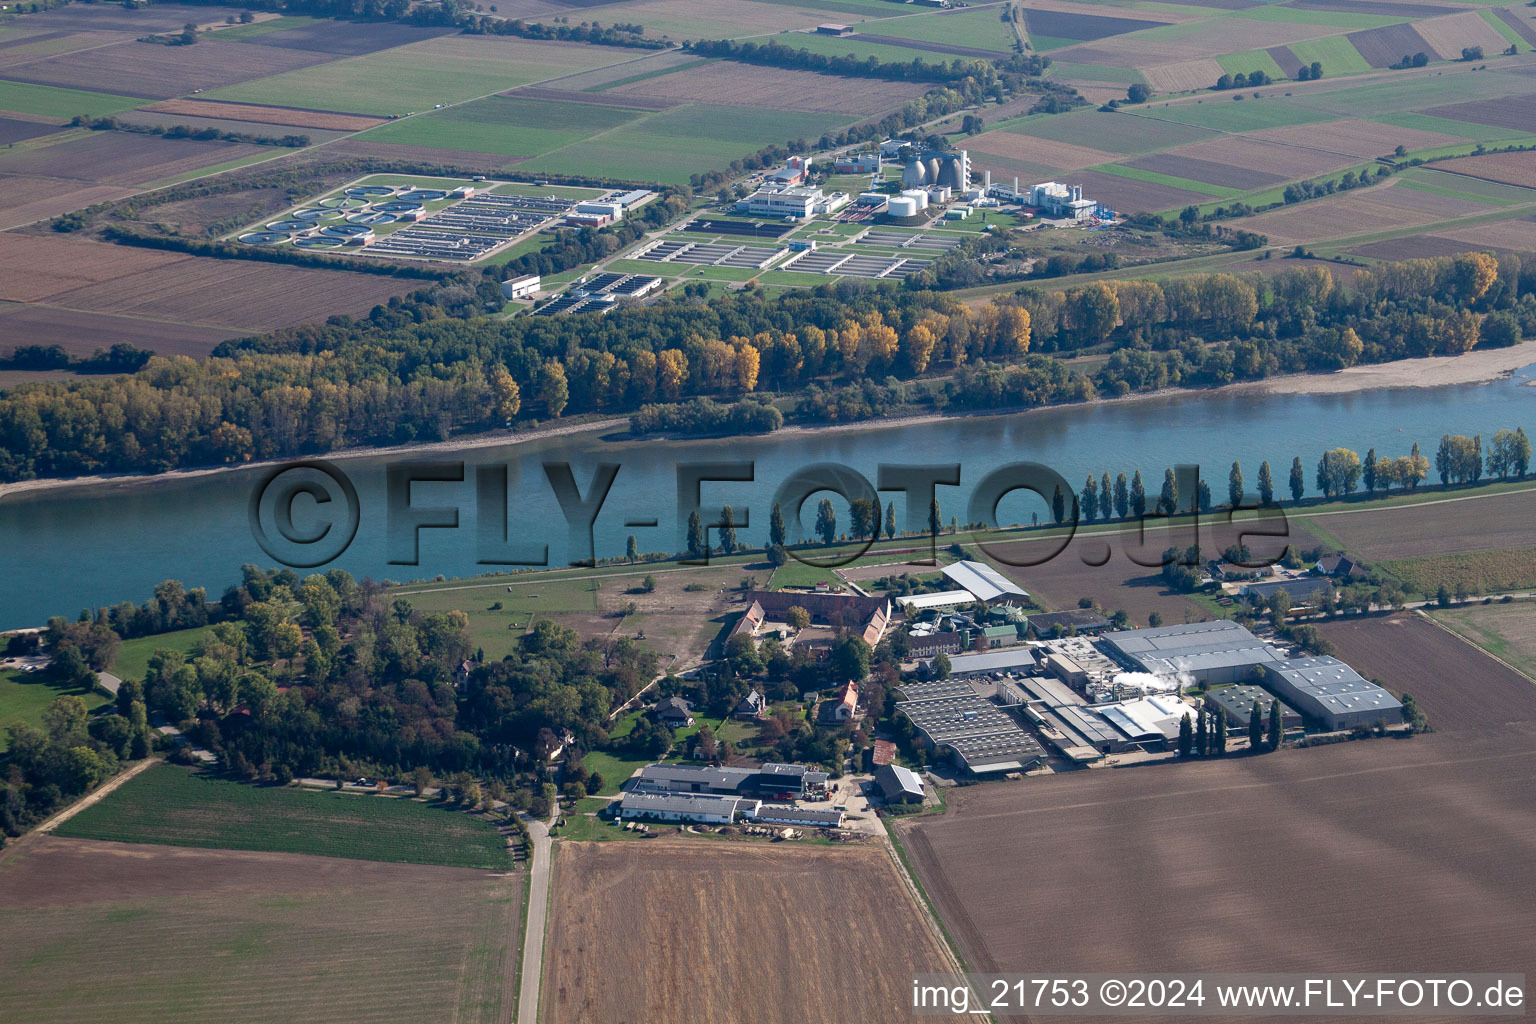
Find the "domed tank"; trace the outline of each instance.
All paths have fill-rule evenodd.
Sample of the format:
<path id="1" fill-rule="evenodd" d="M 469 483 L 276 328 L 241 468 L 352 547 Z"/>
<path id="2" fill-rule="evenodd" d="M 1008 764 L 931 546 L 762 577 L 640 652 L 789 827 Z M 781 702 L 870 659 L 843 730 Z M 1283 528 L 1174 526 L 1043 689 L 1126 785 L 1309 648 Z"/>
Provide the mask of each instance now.
<path id="1" fill-rule="evenodd" d="M 931 184 L 936 183 L 940 172 L 940 160 L 936 157 L 930 157 L 925 163 L 927 174 L 926 183 Z"/>
<path id="2" fill-rule="evenodd" d="M 944 161 L 939 173 L 934 180 L 936 184 L 949 187 L 958 191 L 963 188 L 961 169 L 958 158 L 950 157 Z"/>
<path id="3" fill-rule="evenodd" d="M 928 180 L 927 169 L 923 162 L 914 157 L 904 165 L 902 176 L 902 188 L 918 187 L 927 184 Z"/>

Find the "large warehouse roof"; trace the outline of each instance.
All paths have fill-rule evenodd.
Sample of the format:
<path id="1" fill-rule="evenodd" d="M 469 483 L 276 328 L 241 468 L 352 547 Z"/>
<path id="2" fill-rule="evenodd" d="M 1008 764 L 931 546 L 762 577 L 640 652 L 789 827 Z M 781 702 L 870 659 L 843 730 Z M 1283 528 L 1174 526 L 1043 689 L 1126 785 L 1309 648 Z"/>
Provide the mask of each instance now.
<path id="1" fill-rule="evenodd" d="M 755 777 L 757 772 L 751 769 L 730 767 L 715 767 L 674 764 L 649 764 L 641 770 L 638 788 L 647 789 L 671 789 L 683 786 L 696 786 L 715 791 L 735 791 Z"/>
<path id="2" fill-rule="evenodd" d="M 1044 756 L 1044 749 L 1007 714 L 962 683 L 917 684 L 903 689 L 908 695 L 917 697 L 896 705 L 935 747 L 949 747 L 972 772 L 1014 771 Z"/>
<path id="3" fill-rule="evenodd" d="M 665 813 L 712 815 L 732 815 L 739 810 L 749 815 L 755 813 L 761 802 L 736 797 L 708 794 L 697 794 L 630 792 L 624 794 L 621 800 L 621 814 Z"/>
<path id="4" fill-rule="evenodd" d="M 1007 597 L 1028 597 L 1026 592 L 989 565 L 974 561 L 960 561 L 942 568 L 942 573 L 950 581 L 974 595 L 980 600 L 989 602 Z"/>
<path id="5" fill-rule="evenodd" d="M 1035 662 L 1031 647 L 1014 647 L 990 652 L 949 656 L 952 675 L 958 675 L 997 671 L 1012 671 L 1033 666 Z"/>
<path id="6" fill-rule="evenodd" d="M 1279 654 L 1248 630 L 1229 620 L 1217 620 L 1110 633 L 1102 638 L 1113 647 L 1149 672 L 1176 675 L 1182 671 L 1196 672 L 1224 668 L 1273 663 L 1282 660 Z"/>
<path id="7" fill-rule="evenodd" d="M 975 598 L 969 590 L 948 590 L 939 592 L 912 595 L 898 598 L 898 602 L 910 613 L 915 610 L 919 612 L 936 608 L 943 609 L 973 602 Z"/>
<path id="8" fill-rule="evenodd" d="M 1284 693 L 1304 714 L 1328 720 L 1347 715 L 1357 715 L 1362 712 L 1386 712 L 1399 713 L 1403 705 L 1387 691 L 1360 676 L 1352 667 L 1330 656 L 1291 659 L 1265 667 L 1271 678 L 1283 681 Z"/>

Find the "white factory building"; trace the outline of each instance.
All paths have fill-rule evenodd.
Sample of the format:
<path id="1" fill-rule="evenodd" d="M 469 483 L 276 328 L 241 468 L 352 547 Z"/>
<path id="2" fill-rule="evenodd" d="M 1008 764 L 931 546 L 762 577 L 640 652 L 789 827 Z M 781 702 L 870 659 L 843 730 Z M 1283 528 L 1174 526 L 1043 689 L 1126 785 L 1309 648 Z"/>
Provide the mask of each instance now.
<path id="1" fill-rule="evenodd" d="M 1099 205 L 1096 201 L 1083 198 L 1081 185 L 1068 185 L 1053 181 L 1036 184 L 1030 188 L 1028 204 L 1039 208 L 1048 216 L 1076 221 L 1088 219 L 1094 215 Z"/>

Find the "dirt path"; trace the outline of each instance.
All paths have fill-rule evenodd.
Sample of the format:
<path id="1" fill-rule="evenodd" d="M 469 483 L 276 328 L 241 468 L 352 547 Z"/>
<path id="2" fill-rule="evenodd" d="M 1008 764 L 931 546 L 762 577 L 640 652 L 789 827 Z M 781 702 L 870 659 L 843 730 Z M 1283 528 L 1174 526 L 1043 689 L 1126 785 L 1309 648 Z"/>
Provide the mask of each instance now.
<path id="1" fill-rule="evenodd" d="M 56 813 L 34 829 L 29 835 L 40 835 L 48 833 L 81 811 L 93 805 L 134 777 L 161 760 L 150 756 L 100 786 L 92 792 L 68 807 Z"/>
<path id="2" fill-rule="evenodd" d="M 518 1024 L 534 1024 L 538 1018 L 543 959 L 547 928 L 546 921 L 550 895 L 551 842 L 548 822 L 532 821 L 528 826 L 533 845 L 533 854 L 530 866 L 529 900 L 524 925 L 524 950 L 518 1002 Z M 552 821 L 559 815 L 558 805 L 553 812 Z"/>

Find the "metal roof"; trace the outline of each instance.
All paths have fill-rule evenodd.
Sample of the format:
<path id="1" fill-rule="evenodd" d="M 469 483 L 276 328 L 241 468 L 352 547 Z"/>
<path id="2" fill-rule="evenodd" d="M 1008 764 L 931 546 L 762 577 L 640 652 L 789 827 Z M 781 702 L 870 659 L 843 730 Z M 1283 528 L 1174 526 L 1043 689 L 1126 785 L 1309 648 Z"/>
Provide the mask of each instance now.
<path id="1" fill-rule="evenodd" d="M 1195 671 L 1273 663 L 1283 659 L 1276 651 L 1246 629 L 1229 620 L 1210 621 L 1110 633 L 1101 638 L 1122 654 L 1154 673 L 1176 674 L 1182 671 Z"/>
<path id="2" fill-rule="evenodd" d="M 969 590 L 948 590 L 937 592 L 904 596 L 897 599 L 904 608 L 922 610 L 949 607 L 973 602 L 976 598 Z"/>
<path id="3" fill-rule="evenodd" d="M 1026 592 L 991 566 L 977 561 L 960 561 L 943 567 L 941 571 L 946 578 L 984 602 L 1006 597 L 1028 597 Z"/>
<path id="4" fill-rule="evenodd" d="M 740 808 L 750 813 L 755 810 L 758 801 L 724 795 L 630 792 L 624 794 L 621 801 L 622 812 L 649 813 L 663 812 L 670 813 L 733 814 Z"/>
<path id="5" fill-rule="evenodd" d="M 714 790 L 738 790 L 758 773 L 747 768 L 659 764 L 650 764 L 641 769 L 640 782 L 642 786 L 649 784 L 666 787 L 670 784 L 683 783 L 694 785 L 701 785 Z"/>
<path id="6" fill-rule="evenodd" d="M 949 747 L 969 769 L 975 772 L 1007 770 L 1043 757 L 1045 751 L 1032 736 L 1022 730 L 1016 721 L 990 701 L 964 686 L 964 693 L 899 702 L 897 707 L 935 747 Z"/>
<path id="7" fill-rule="evenodd" d="M 1265 667 L 1272 678 L 1283 680 L 1289 696 L 1307 713 L 1319 717 L 1370 711 L 1399 711 L 1402 707 L 1401 703 L 1385 690 L 1361 676 L 1347 664 L 1331 656 L 1290 659 Z"/>
<path id="8" fill-rule="evenodd" d="M 947 697 L 975 695 L 973 688 L 967 683 L 957 680 L 950 679 L 921 683 L 902 684 L 899 689 L 909 701 L 919 701 Z"/>
<path id="9" fill-rule="evenodd" d="M 1031 648 L 1015 646 L 1006 649 L 990 652 L 949 656 L 952 675 L 994 671 L 1007 671 L 1030 667 L 1036 663 Z"/>
<path id="10" fill-rule="evenodd" d="M 897 796 L 915 796 L 921 799 L 924 795 L 924 787 L 917 775 L 908 769 L 899 765 L 889 764 L 876 768 L 875 779 L 887 799 Z"/>

